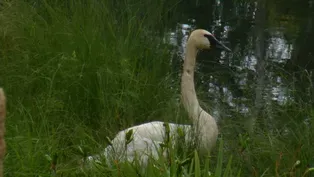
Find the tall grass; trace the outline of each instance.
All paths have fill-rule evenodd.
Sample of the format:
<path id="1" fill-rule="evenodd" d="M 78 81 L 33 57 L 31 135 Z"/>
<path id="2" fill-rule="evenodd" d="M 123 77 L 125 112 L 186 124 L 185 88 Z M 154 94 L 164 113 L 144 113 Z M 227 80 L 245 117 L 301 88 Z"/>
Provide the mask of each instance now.
<path id="1" fill-rule="evenodd" d="M 171 47 L 161 40 L 166 24 L 171 18 L 169 12 L 177 2 L 173 1 L 134 0 L 114 1 L 87 0 L 53 1 L 27 0 L 11 0 L 2 4 L 0 12 L 0 85 L 6 89 L 8 104 L 8 115 L 6 125 L 7 152 L 4 167 L 5 176 L 164 176 L 296 176 L 309 175 L 314 162 L 312 113 L 309 124 L 288 122 L 284 127 L 280 127 L 274 131 L 259 131 L 254 135 L 247 136 L 241 129 L 242 125 L 231 120 L 223 121 L 218 145 L 210 157 L 199 157 L 197 151 L 186 152 L 176 151 L 171 156 L 171 164 L 166 158 L 161 158 L 156 162 L 149 164 L 145 172 L 137 164 L 121 163 L 111 168 L 101 165 L 94 169 L 85 170 L 80 168 L 81 158 L 100 152 L 106 145 L 106 136 L 112 137 L 116 132 L 127 127 L 152 120 L 182 121 L 186 118 L 177 102 L 178 94 L 174 88 L 178 88 L 177 76 L 173 77 L 170 65 Z M 309 107 L 302 109 L 293 104 L 279 109 L 277 118 L 289 115 L 291 120 L 296 120 L 305 112 L 310 113 L 313 109 Z"/>
<path id="2" fill-rule="evenodd" d="M 73 1 L 34 1 L 30 2 L 20 1 L 9 1 L 2 6 L 0 18 L 1 28 L 1 64 L 0 68 L 1 84 L 7 91 L 9 101 L 8 106 L 9 113 L 7 131 L 8 151 L 5 163 L 6 168 L 5 173 L 9 176 L 23 176 L 46 175 L 50 172 L 49 163 L 46 158 L 56 153 L 60 163 L 75 159 L 77 147 L 91 147 L 89 153 L 98 152 L 104 144 L 104 137 L 109 136 L 126 127 L 137 123 L 149 121 L 156 117 L 160 119 L 170 116 L 165 110 L 171 109 L 174 92 L 169 84 L 171 80 L 169 61 L 171 52 L 168 45 L 161 40 L 160 33 L 152 31 L 156 24 L 160 24 L 159 28 L 163 28 L 162 18 L 161 14 L 166 4 L 153 2 L 155 8 L 146 8 L 148 1 L 127 1 L 116 3 L 110 1 L 77 0 Z"/>

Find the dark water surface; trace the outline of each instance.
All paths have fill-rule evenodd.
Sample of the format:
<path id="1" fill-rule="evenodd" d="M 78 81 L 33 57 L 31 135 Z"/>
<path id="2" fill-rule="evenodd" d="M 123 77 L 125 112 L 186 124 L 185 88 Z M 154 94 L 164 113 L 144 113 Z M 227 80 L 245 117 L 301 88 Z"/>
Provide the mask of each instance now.
<path id="1" fill-rule="evenodd" d="M 213 33 L 217 38 L 222 40 L 234 52 L 228 53 L 223 51 L 211 52 L 202 52 L 199 57 L 196 74 L 197 88 L 201 102 L 207 102 L 203 104 L 219 119 L 229 117 L 255 117 L 264 122 L 279 123 L 290 118 L 294 119 L 293 113 L 286 115 L 281 114 L 282 110 L 304 109 L 304 106 L 313 107 L 313 78 L 312 73 L 314 66 L 312 42 L 314 41 L 314 0 L 262 0 L 258 1 L 248 0 L 199 0 L 181 2 L 176 10 L 175 16 L 177 23 L 168 34 L 168 39 L 177 48 L 172 63 L 176 70 L 180 70 L 183 61 L 182 57 L 186 40 L 190 31 L 197 28 L 203 28 Z M 304 113 L 302 122 L 307 119 L 308 114 Z"/>

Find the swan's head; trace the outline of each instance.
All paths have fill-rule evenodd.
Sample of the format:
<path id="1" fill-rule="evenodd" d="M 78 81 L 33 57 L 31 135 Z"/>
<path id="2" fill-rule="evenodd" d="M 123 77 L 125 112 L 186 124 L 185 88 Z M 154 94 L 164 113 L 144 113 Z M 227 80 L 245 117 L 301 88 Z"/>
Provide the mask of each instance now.
<path id="1" fill-rule="evenodd" d="M 189 41 L 192 41 L 197 49 L 201 49 L 199 50 L 206 49 L 210 49 L 217 48 L 229 51 L 231 51 L 231 50 L 215 38 L 214 35 L 207 31 L 202 29 L 197 29 L 192 32 L 189 38 Z"/>

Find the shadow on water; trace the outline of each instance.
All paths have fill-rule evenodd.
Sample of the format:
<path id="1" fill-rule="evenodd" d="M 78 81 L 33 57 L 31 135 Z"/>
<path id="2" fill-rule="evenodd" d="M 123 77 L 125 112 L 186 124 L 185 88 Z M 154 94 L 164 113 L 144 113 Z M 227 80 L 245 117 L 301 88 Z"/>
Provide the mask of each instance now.
<path id="1" fill-rule="evenodd" d="M 293 109 L 287 117 L 280 115 L 280 111 L 295 108 L 308 109 L 313 105 L 313 91 L 312 87 L 314 63 L 313 49 L 310 44 L 314 39 L 314 0 L 294 0 L 285 1 L 279 0 L 275 1 L 265 0 L 254 1 L 244 0 L 233 1 L 221 0 L 183 1 L 177 10 L 177 24 L 169 34 L 170 41 L 176 48 L 172 63 L 175 70 L 180 70 L 183 61 L 182 56 L 186 40 L 190 31 L 197 28 L 205 28 L 223 41 L 232 49 L 233 53 L 217 52 L 202 52 L 199 57 L 196 80 L 197 89 L 200 93 L 200 97 L 208 103 L 208 108 L 218 119 L 244 117 L 249 123 L 250 127 L 256 123 L 260 123 L 266 128 L 270 128 L 275 125 L 294 118 Z M 297 116 L 303 122 L 310 115 Z"/>

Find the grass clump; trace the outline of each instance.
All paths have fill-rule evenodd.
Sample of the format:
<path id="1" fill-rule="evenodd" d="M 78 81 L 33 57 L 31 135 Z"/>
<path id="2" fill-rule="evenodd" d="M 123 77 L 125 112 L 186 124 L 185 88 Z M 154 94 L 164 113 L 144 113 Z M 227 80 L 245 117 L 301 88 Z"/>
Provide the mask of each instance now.
<path id="1" fill-rule="evenodd" d="M 114 135 L 117 131 L 139 122 L 148 121 L 153 117 L 159 117 L 163 120 L 165 109 L 170 109 L 168 101 L 173 99 L 173 91 L 169 84 L 171 80 L 169 76 L 170 70 L 169 62 L 170 54 L 169 46 L 159 38 L 160 34 L 151 29 L 158 23 L 162 29 L 163 24 L 158 22 L 163 17 L 159 14 L 167 4 L 155 4 L 159 7 L 155 11 L 151 9 L 137 10 L 146 5 L 146 1 L 139 2 L 125 1 L 126 5 L 109 1 L 76 0 L 74 1 L 9 1 L 4 3 L 0 10 L 1 38 L 0 69 L 1 85 L 6 88 L 9 102 L 8 107 L 7 135 L 8 151 L 5 162 L 6 169 L 5 173 L 9 176 L 23 176 L 46 175 L 50 173 L 49 164 L 55 154 L 58 154 L 58 162 L 62 164 L 73 160 L 79 153 L 78 146 L 87 149 L 88 153 L 96 152 L 105 145 L 104 137 Z M 150 21 L 154 19 L 154 26 Z"/>

